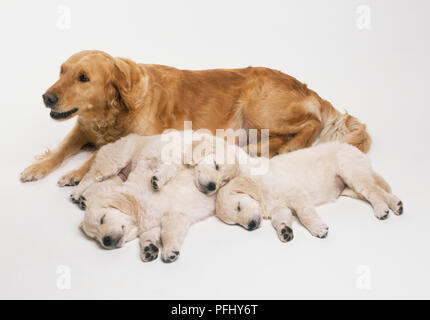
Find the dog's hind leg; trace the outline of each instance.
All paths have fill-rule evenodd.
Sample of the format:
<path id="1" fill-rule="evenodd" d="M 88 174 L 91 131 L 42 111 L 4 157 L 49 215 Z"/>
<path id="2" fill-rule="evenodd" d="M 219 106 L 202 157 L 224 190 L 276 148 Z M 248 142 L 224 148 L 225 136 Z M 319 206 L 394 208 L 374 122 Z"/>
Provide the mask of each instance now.
<path id="1" fill-rule="evenodd" d="M 388 217 L 390 205 L 393 201 L 397 203 L 401 200 L 395 199 L 391 202 L 390 198 L 391 198 L 390 194 L 377 184 L 379 180 L 375 178 L 369 162 L 366 157 L 352 157 L 346 153 L 345 159 L 341 158 L 340 161 L 340 170 L 339 175 L 348 187 L 366 199 L 373 207 L 375 216 L 380 220 L 384 220 Z"/>
<path id="2" fill-rule="evenodd" d="M 376 183 L 381 190 L 389 207 L 396 215 L 400 215 L 403 214 L 403 204 L 401 200 L 391 192 L 391 189 L 387 182 L 380 175 L 373 171 L 373 175 Z"/>
<path id="3" fill-rule="evenodd" d="M 189 228 L 192 224 L 186 214 L 179 212 L 169 212 L 164 215 L 161 220 L 161 240 L 163 248 L 162 253 L 162 260 L 168 263 L 176 261 L 179 258 L 181 247 Z"/>
<path id="4" fill-rule="evenodd" d="M 139 235 L 140 253 L 141 259 L 145 262 L 149 262 L 155 260 L 158 256 L 160 245 L 160 241 L 161 229 L 159 226 L 143 232 Z"/>
<path id="5" fill-rule="evenodd" d="M 271 211 L 271 221 L 272 225 L 277 232 L 279 239 L 283 242 L 287 242 L 291 241 L 294 237 L 292 226 L 293 218 L 292 212 L 289 208 L 285 207 L 277 207 Z"/>
<path id="6" fill-rule="evenodd" d="M 366 198 L 365 198 L 360 194 L 356 192 L 350 188 L 346 188 L 341 192 L 340 196 L 343 196 L 367 202 Z"/>

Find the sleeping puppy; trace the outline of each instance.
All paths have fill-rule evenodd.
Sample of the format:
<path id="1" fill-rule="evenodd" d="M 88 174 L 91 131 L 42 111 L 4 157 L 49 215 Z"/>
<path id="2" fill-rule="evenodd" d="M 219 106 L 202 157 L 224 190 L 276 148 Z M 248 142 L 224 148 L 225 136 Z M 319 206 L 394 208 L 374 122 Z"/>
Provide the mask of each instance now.
<path id="1" fill-rule="evenodd" d="M 193 134 L 193 138 L 201 138 L 193 143 L 191 148 L 183 148 L 183 153 L 173 152 L 169 148 L 180 145 L 185 133 L 172 132 L 170 136 L 175 138 L 173 144 L 166 143 L 161 136 L 145 137 L 130 135 L 100 149 L 91 168 L 71 196 L 73 201 L 79 203 L 81 208 L 86 209 L 85 217 L 81 227 L 88 236 L 95 239 L 106 249 L 119 248 L 139 235 L 142 261 L 151 261 L 157 258 L 160 246 L 163 245 L 162 259 L 166 262 L 173 262 L 179 257 L 181 246 L 189 227 L 193 224 L 214 214 L 215 206 L 214 190 L 202 193 L 196 186 L 195 171 L 199 177 L 198 165 L 203 161 L 207 146 L 212 146 L 211 141 L 218 139 L 212 136 Z M 227 180 L 237 174 L 235 165 L 225 165 L 216 172 Z M 183 165 L 184 159 L 190 157 L 190 165 Z M 170 163 L 166 162 L 166 153 L 168 154 Z"/>
<path id="2" fill-rule="evenodd" d="M 339 196 L 343 195 L 369 202 L 373 207 L 375 216 L 382 220 L 387 218 L 390 210 L 399 215 L 403 213 L 403 205 L 399 198 L 391 193 L 391 189 L 384 179 L 372 170 L 370 163 L 364 154 L 356 148 L 346 144 L 333 142 L 271 158 L 269 171 L 263 175 L 251 175 L 248 168 L 242 166 L 240 177 L 235 178 L 219 191 L 216 203 L 216 215 L 223 221 L 229 224 L 239 224 L 249 230 L 256 229 L 260 224 L 262 218 L 270 218 L 282 241 L 289 241 L 294 237 L 291 226 L 293 212 L 313 236 L 323 238 L 327 236 L 328 227 L 316 213 L 315 206 L 336 200 Z"/>
<path id="3" fill-rule="evenodd" d="M 278 206 L 268 214 L 265 206 L 266 202 L 264 201 L 262 189 L 254 180 L 248 177 L 236 177 L 224 187 L 220 189 L 217 195 L 216 206 L 216 214 L 219 219 L 228 224 L 238 224 L 251 231 L 257 229 L 260 225 L 262 219 L 271 219 L 272 225 L 276 231 L 281 242 L 287 242 L 293 239 L 292 218 L 291 210 L 284 206 Z"/>

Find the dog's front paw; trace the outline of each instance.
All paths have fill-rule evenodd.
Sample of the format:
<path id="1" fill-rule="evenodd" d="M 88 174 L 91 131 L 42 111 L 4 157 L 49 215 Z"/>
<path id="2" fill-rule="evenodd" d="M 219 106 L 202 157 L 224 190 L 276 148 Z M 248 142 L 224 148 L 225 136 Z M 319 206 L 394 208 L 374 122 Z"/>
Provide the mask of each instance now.
<path id="1" fill-rule="evenodd" d="M 288 242 L 292 240 L 293 240 L 294 236 L 293 231 L 290 227 L 283 223 L 282 223 L 278 229 L 277 231 L 279 239 L 283 242 Z"/>
<path id="2" fill-rule="evenodd" d="M 150 262 L 158 258 L 159 249 L 156 245 L 149 241 L 147 241 L 141 245 L 141 258 L 143 262 Z"/>
<path id="3" fill-rule="evenodd" d="M 325 223 L 321 222 L 317 221 L 319 222 L 315 222 L 308 226 L 308 229 L 313 236 L 317 237 L 322 239 L 327 237 L 329 229 L 329 228 Z"/>
<path id="4" fill-rule="evenodd" d="M 163 249 L 162 256 L 162 258 L 163 262 L 167 263 L 171 263 L 175 261 L 179 258 L 180 252 L 178 249 L 172 248 L 174 249 L 171 248 L 167 249 Z"/>
<path id="5" fill-rule="evenodd" d="M 78 205 L 78 206 L 81 210 L 85 210 L 87 206 L 86 203 L 87 199 L 83 196 L 77 196 L 73 194 L 71 194 L 70 197 L 71 201 L 76 204 Z"/>
<path id="6" fill-rule="evenodd" d="M 59 181 L 57 182 L 58 186 L 62 187 L 69 186 L 75 186 L 79 184 L 85 174 L 81 170 L 77 169 L 68 173 L 61 177 Z"/>
<path id="7" fill-rule="evenodd" d="M 51 171 L 43 162 L 38 162 L 40 163 L 35 163 L 26 168 L 21 174 L 20 177 L 21 182 L 26 182 L 35 181 L 40 179 L 44 177 Z"/>
<path id="8" fill-rule="evenodd" d="M 160 187 L 160 182 L 159 178 L 155 175 L 153 177 L 152 175 L 151 181 L 151 185 L 153 190 L 155 191 L 159 191 L 161 186 Z"/>

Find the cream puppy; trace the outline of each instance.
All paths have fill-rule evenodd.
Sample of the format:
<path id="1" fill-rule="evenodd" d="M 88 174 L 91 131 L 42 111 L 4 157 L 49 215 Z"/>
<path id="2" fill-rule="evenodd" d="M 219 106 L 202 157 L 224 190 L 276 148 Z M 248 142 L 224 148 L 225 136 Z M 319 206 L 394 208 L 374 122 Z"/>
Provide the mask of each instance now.
<path id="1" fill-rule="evenodd" d="M 274 157 L 270 160 L 268 172 L 263 175 L 252 175 L 248 165 L 240 165 L 240 174 L 219 191 L 216 204 L 216 214 L 223 221 L 229 224 L 239 224 L 249 230 L 256 229 L 260 224 L 262 218 L 271 218 L 279 237 L 283 241 L 289 241 L 294 237 L 291 226 L 293 212 L 310 233 L 315 236 L 321 238 L 327 237 L 328 227 L 317 214 L 315 208 L 318 205 L 334 201 L 341 195 L 348 196 L 367 201 L 373 206 L 375 216 L 379 219 L 387 219 L 390 208 L 397 216 L 403 213 L 403 205 L 399 198 L 392 194 L 390 188 L 383 178 L 373 171 L 369 161 L 363 153 L 353 146 L 336 142 L 332 142 Z"/>
<path id="2" fill-rule="evenodd" d="M 201 193 L 197 187 L 204 188 L 199 182 L 201 168 L 198 167 L 204 160 L 206 153 L 211 153 L 213 136 L 192 134 L 193 142 L 183 148 L 176 148 L 184 144 L 185 136 L 183 132 L 173 132 L 165 136 L 142 137 L 135 135 L 130 135 L 100 149 L 92 166 L 70 197 L 87 211 L 81 227 L 88 236 L 95 239 L 106 249 L 120 248 L 127 242 L 139 236 L 143 261 L 152 261 L 158 256 L 159 248 L 163 244 L 162 259 L 166 262 L 173 262 L 179 257 L 181 246 L 189 227 L 193 224 L 214 214 L 215 208 L 214 190 L 220 187 Z M 237 165 L 226 165 L 215 171 L 222 177 L 230 179 L 237 174 Z M 186 158 L 190 158 L 189 165 L 182 164 Z M 211 150 L 205 151 L 206 146 L 211 146 Z M 219 181 L 208 181 L 217 184 Z M 208 164 L 202 164 L 203 168 Z"/>

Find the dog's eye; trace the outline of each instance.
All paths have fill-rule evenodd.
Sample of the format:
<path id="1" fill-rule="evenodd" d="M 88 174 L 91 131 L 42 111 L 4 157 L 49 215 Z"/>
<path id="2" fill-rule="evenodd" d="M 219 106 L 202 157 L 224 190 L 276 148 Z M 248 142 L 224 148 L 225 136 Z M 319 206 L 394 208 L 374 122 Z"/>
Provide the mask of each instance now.
<path id="1" fill-rule="evenodd" d="M 215 161 L 215 168 L 218 172 L 219 169 L 219 166 Z"/>
<path id="2" fill-rule="evenodd" d="M 100 223 L 100 224 L 104 224 L 104 220 L 106 215 L 105 215 L 101 218 Z"/>
<path id="3" fill-rule="evenodd" d="M 82 82 L 86 82 L 90 81 L 88 77 L 84 74 L 80 74 L 78 78 L 79 81 Z"/>
<path id="4" fill-rule="evenodd" d="M 240 203 L 238 203 L 237 210 L 239 213 L 241 210 L 241 208 Z"/>

